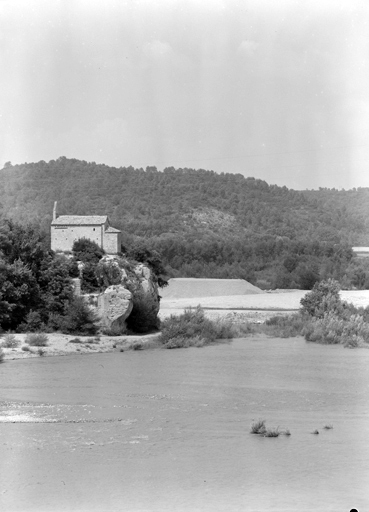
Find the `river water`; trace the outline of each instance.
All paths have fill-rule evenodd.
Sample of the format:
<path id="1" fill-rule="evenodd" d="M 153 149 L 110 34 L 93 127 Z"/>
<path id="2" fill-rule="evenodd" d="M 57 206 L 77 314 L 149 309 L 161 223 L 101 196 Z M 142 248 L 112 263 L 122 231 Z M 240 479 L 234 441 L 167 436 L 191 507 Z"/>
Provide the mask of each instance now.
<path id="1" fill-rule="evenodd" d="M 310 344 L 301 339 L 276 339 L 251 338 L 199 349 L 133 351 L 75 356 L 37 358 L 7 362 L 0 366 L 0 511 L 79 511 L 159 511 L 349 511 L 352 507 L 365 512 L 369 507 L 369 350 Z M 251 421 L 265 418 L 267 426 L 290 429 L 291 437 L 263 438 L 249 433 Z M 323 430 L 325 424 L 333 424 L 333 429 Z M 310 432 L 319 429 L 319 436 Z"/>

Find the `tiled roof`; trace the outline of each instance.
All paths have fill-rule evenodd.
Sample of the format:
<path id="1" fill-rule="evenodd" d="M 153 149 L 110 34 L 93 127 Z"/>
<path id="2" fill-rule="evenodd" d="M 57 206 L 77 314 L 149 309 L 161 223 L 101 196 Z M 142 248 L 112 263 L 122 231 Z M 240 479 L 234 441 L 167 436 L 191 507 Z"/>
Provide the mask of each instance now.
<path id="1" fill-rule="evenodd" d="M 107 220 L 107 216 L 86 216 L 68 215 L 63 216 L 59 216 L 56 220 L 54 220 L 50 223 L 53 225 L 100 225 L 104 224 Z"/>
<path id="2" fill-rule="evenodd" d="M 113 227 L 109 226 L 105 231 L 107 233 L 120 233 L 121 231 Z"/>

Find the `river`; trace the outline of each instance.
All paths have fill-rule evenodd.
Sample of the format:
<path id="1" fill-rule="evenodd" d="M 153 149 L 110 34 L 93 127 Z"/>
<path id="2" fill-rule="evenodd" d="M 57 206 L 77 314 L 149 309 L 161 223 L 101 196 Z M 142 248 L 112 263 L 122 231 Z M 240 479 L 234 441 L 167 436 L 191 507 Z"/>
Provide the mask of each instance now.
<path id="1" fill-rule="evenodd" d="M 307 344 L 302 338 L 288 339 L 249 338 L 203 348 L 135 351 L 10 361 L 0 365 L 0 473 L 0 510 L 5 512 L 22 511 L 52 512 L 123 511 L 133 512 L 198 511 L 330 511 L 369 510 L 369 350 Z M 249 433 L 251 421 L 265 418 L 267 426 L 290 429 L 291 437 L 263 438 Z M 325 424 L 332 424 L 334 429 L 324 430 Z M 311 434 L 317 428 L 320 435 Z"/>

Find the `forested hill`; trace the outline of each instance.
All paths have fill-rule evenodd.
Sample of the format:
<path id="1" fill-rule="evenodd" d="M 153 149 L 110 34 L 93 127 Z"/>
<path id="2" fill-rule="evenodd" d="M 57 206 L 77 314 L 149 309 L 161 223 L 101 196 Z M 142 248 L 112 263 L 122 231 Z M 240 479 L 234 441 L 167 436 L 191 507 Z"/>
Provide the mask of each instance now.
<path id="1" fill-rule="evenodd" d="M 172 275 L 200 277 L 243 277 L 255 282 L 265 280 L 265 285 L 302 286 L 301 277 L 307 269 L 321 277 L 333 276 L 342 280 L 349 257 L 342 253 L 343 248 L 354 245 L 369 245 L 369 189 L 337 192 L 326 190 L 298 192 L 237 174 L 221 174 L 203 170 L 166 168 L 160 173 L 153 166 L 144 170 L 131 167 L 114 167 L 61 157 L 56 160 L 12 166 L 9 162 L 0 172 L 0 200 L 3 216 L 23 224 L 35 221 L 44 231 L 49 231 L 54 201 L 58 200 L 58 214 L 107 214 L 114 226 L 122 230 L 124 243 L 129 244 L 141 238 L 152 248 L 160 250 Z M 334 264 L 323 264 L 324 257 L 331 261 L 336 251 L 342 251 Z M 281 268 L 282 264 L 292 252 L 297 261 L 290 260 Z M 272 283 L 272 274 L 274 280 L 277 268 L 282 269 L 276 283 Z"/>
<path id="2" fill-rule="evenodd" d="M 22 223 L 36 220 L 44 229 L 49 229 L 54 201 L 58 200 L 58 214 L 108 214 L 113 224 L 128 233 L 146 237 L 161 236 L 170 233 L 188 233 L 209 232 L 227 237 L 237 234 L 251 237 L 280 236 L 303 240 L 321 240 L 348 243 L 354 245 L 369 244 L 369 189 L 342 191 L 326 190 L 299 192 L 268 184 L 264 181 L 232 174 L 217 174 L 213 171 L 168 168 L 159 173 L 156 168 L 136 169 L 129 167 L 115 168 L 62 157 L 56 160 L 12 166 L 8 164 L 0 173 L 1 184 L 0 195 L 4 215 Z"/>

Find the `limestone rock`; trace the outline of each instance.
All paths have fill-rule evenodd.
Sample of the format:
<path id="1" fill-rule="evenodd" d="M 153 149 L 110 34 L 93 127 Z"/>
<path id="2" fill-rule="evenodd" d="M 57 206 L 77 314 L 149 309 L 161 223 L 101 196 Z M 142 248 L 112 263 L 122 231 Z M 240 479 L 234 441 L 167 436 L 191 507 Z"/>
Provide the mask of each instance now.
<path id="1" fill-rule="evenodd" d="M 150 304 L 150 311 L 154 316 L 158 314 L 159 310 L 159 299 L 158 286 L 152 272 L 149 267 L 142 263 L 136 263 L 129 260 L 124 257 L 116 255 L 105 255 L 98 264 L 96 270 L 96 275 L 101 287 L 106 288 L 99 298 L 98 314 L 102 319 L 102 326 L 106 329 L 123 327 L 125 321 L 130 314 L 135 304 L 137 304 L 143 299 L 147 298 L 146 304 Z M 124 300 L 127 300 L 125 313 L 121 315 L 117 313 L 117 319 L 114 314 L 121 308 L 125 309 Z"/>
<path id="2" fill-rule="evenodd" d="M 101 285 L 105 287 L 108 287 L 112 285 L 122 284 L 126 284 L 128 278 L 126 270 L 124 268 L 124 263 L 123 259 L 116 256 L 110 255 L 106 255 L 102 257 L 97 266 L 96 273 Z"/>
<path id="3" fill-rule="evenodd" d="M 122 285 L 118 285 L 110 285 L 98 298 L 98 305 L 101 318 L 102 327 L 106 329 L 119 330 L 123 330 L 125 326 L 125 321 L 131 313 L 133 306 L 133 300 L 132 293 Z"/>
<path id="4" fill-rule="evenodd" d="M 142 264 L 137 264 L 134 269 L 135 276 L 137 277 L 139 287 L 145 295 L 149 296 L 152 300 L 151 302 L 156 305 L 156 313 L 158 313 L 160 308 L 159 301 L 158 285 L 153 278 L 152 272 L 146 265 Z"/>

